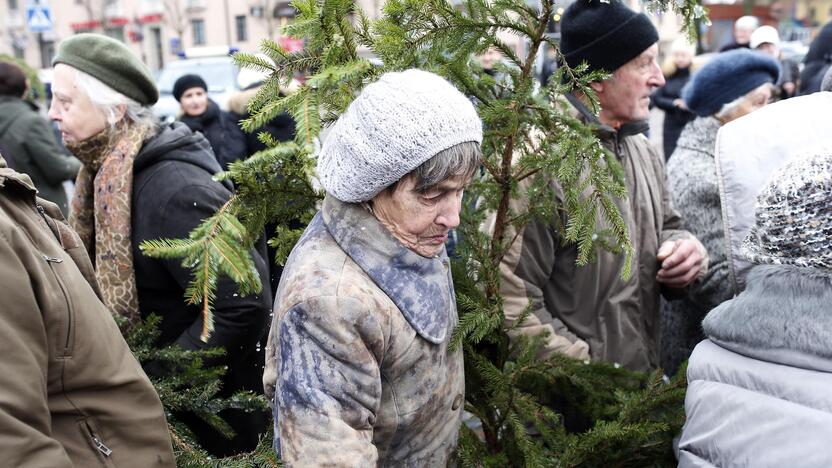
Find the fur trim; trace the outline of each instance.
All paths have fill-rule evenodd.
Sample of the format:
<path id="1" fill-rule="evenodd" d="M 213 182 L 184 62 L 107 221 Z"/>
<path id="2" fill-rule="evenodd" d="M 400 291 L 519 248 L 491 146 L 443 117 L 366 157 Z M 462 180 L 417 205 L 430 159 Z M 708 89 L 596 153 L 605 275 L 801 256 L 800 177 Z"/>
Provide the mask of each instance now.
<path id="1" fill-rule="evenodd" d="M 767 354 L 776 350 L 782 350 L 788 353 L 802 353 L 832 360 L 832 273 L 817 269 L 780 265 L 761 265 L 753 268 L 748 276 L 747 289 L 737 297 L 724 303 L 709 313 L 703 322 L 703 329 L 707 335 L 726 347 L 733 348 L 732 343 L 745 350 L 759 350 Z"/>

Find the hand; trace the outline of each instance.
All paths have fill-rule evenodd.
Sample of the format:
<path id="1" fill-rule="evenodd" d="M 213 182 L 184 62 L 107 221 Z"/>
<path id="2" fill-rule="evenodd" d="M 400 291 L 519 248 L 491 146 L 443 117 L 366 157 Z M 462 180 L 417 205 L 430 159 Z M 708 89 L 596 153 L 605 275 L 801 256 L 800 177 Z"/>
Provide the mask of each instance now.
<path id="1" fill-rule="evenodd" d="M 685 103 L 682 99 L 677 98 L 673 100 L 673 105 L 678 108 L 684 110 L 688 110 L 688 109 Z"/>
<path id="2" fill-rule="evenodd" d="M 662 263 L 656 278 L 658 282 L 673 288 L 684 288 L 696 280 L 702 270 L 706 254 L 704 246 L 695 238 L 687 238 L 663 243 L 660 247 L 657 256 L 658 261 Z"/>

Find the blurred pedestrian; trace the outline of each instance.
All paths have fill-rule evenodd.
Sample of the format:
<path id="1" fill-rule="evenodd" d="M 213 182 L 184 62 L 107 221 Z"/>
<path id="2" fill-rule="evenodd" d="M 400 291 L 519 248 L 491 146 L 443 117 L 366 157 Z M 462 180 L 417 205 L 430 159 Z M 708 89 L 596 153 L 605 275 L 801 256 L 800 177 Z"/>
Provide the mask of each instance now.
<path id="1" fill-rule="evenodd" d="M 779 62 L 781 69 L 781 74 L 775 86 L 775 100 L 786 99 L 794 96 L 797 90 L 797 84 L 799 77 L 799 68 L 797 62 L 791 59 L 783 58 L 779 47 L 780 41 L 779 34 L 775 28 L 771 26 L 766 25 L 758 28 L 752 33 L 750 41 L 750 49 L 758 51 L 767 54 Z"/>
<path id="2" fill-rule="evenodd" d="M 800 75 L 798 95 L 808 95 L 819 91 L 824 76 L 832 63 L 832 21 L 826 23 L 815 38 L 811 43 L 808 51 L 804 59 L 804 67 Z"/>
<path id="3" fill-rule="evenodd" d="M 694 46 L 690 44 L 683 38 L 678 38 L 671 46 L 669 59 L 663 70 L 665 77 L 666 83 L 652 94 L 651 98 L 653 105 L 664 111 L 663 134 L 662 138 L 665 161 L 671 156 L 676 146 L 676 142 L 682 130 L 695 116 L 687 107 L 681 97 L 681 90 L 688 81 L 691 74 L 691 66 L 695 50 Z"/>
<path id="4" fill-rule="evenodd" d="M 322 207 L 288 258 L 275 305 L 263 382 L 269 395 L 274 394 L 275 446 L 285 464 L 293 466 L 403 466 L 436 467 L 452 465 L 463 412 L 464 394 L 463 356 L 460 349 L 450 350 L 450 339 L 458 319 L 450 267 L 444 246 L 449 230 L 458 225 L 463 190 L 480 164 L 481 122 L 471 102 L 447 81 L 431 73 L 413 69 L 385 74 L 364 89 L 336 123 L 324 141 L 317 170 L 326 194 Z"/>
<path id="5" fill-rule="evenodd" d="M 58 205 L 64 215 L 68 216 L 68 202 L 62 182 L 75 179 L 81 164 L 76 158 L 64 155 L 61 149 L 56 143 L 49 123 L 41 117 L 36 106 L 22 99 L 28 93 L 29 83 L 22 70 L 14 64 L 0 62 L 0 151 L 14 157 L 14 169 L 29 176 L 37 189 L 39 196 Z"/>
<path id="6" fill-rule="evenodd" d="M 148 69 L 122 42 L 102 35 L 84 33 L 61 41 L 54 61 L 53 103 L 49 116 L 59 122 L 66 147 L 82 161 L 70 220 L 92 257 L 105 304 L 115 313 L 133 324 L 152 313 L 162 316 L 160 345 L 172 344 L 188 350 L 222 347 L 227 353 L 215 364 L 228 366 L 220 396 L 228 396 L 240 389 L 257 390 L 260 373 L 257 345 L 264 332 L 269 311 L 270 292 L 259 295 L 240 296 L 232 279 L 219 278 L 213 303 L 214 331 L 207 342 L 202 341 L 203 316 L 200 304 L 186 304 L 184 296 L 193 273 L 179 261 L 148 258 L 138 249 L 142 241 L 163 238 L 183 238 L 230 199 L 232 186 L 212 178 L 220 169 L 206 139 L 180 122 L 159 128 L 150 108 L 159 96 Z M 267 415 L 231 411 L 221 414 L 238 435 L 230 441 L 192 415 L 179 415 L 197 435 L 198 442 L 212 454 L 221 455 L 253 449 L 267 421 Z M 264 257 L 265 247 L 262 242 L 250 251 L 262 281 L 265 285 L 269 273 Z"/>
<path id="7" fill-rule="evenodd" d="M 37 191 L 30 178 L 7 167 L 0 155 L 0 282 L 3 286 L 0 334 L 0 447 L 5 467 L 175 467 L 175 462 L 163 407 L 152 385 L 128 347 L 100 296 L 92 266 L 79 238 L 66 223 L 57 205 L 36 197 Z"/>
<path id="8" fill-rule="evenodd" d="M 708 338 L 697 346 L 691 357 L 687 372 L 688 387 L 685 402 L 686 422 L 681 435 L 679 466 L 683 468 L 708 466 L 801 467 L 832 467 L 832 452 L 828 449 L 832 434 L 832 317 L 832 158 L 827 147 L 796 158 L 774 173 L 757 199 L 755 223 L 743 244 L 743 252 L 754 265 L 749 273 L 747 290 L 708 313 L 702 325 Z"/>
<path id="9" fill-rule="evenodd" d="M 735 21 L 733 29 L 733 40 L 720 48 L 719 52 L 724 52 L 740 48 L 750 48 L 750 37 L 754 30 L 759 27 L 759 21 L 757 17 L 748 15 L 739 18 Z"/>
<path id="10" fill-rule="evenodd" d="M 182 114 L 180 118 L 192 131 L 202 133 L 208 140 L 215 156 L 223 170 L 227 170 L 230 163 L 247 157 L 246 139 L 240 127 L 237 119 L 229 113 L 220 109 L 218 104 L 208 97 L 208 86 L 200 76 L 193 74 L 187 74 L 176 80 L 173 89 L 173 96 L 181 105 Z"/>
<path id="11" fill-rule="evenodd" d="M 667 166 L 669 191 L 673 204 L 682 216 L 684 227 L 704 243 L 710 255 L 709 271 L 693 284 L 685 296 L 666 303 L 662 311 L 662 368 L 671 375 L 689 355 L 695 345 L 702 340 L 701 321 L 707 312 L 732 296 L 723 220 L 715 159 L 715 142 L 718 131 L 725 124 L 765 106 L 771 97 L 773 83 L 777 80 L 779 69 L 777 62 L 767 55 L 743 49 L 738 49 L 715 56 L 694 75 L 682 93 L 688 108 L 698 116 L 684 128 L 677 147 Z"/>

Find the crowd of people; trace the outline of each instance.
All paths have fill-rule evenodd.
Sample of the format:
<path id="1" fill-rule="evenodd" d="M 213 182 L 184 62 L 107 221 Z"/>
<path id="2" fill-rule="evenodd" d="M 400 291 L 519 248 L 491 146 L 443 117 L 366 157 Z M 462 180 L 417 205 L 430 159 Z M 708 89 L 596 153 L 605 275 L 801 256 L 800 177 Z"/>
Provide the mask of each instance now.
<path id="1" fill-rule="evenodd" d="M 234 187 L 214 175 L 264 147 L 238 124 L 266 75 L 241 73 L 244 89 L 226 112 L 210 99 L 204 79 L 186 74 L 173 87 L 182 110 L 180 120 L 162 126 L 151 113 L 159 94 L 148 68 L 120 41 L 88 32 L 62 41 L 55 57 L 49 118 L 59 124 L 64 156 L 47 123 L 22 99 L 29 85 L 15 65 L 0 64 L 0 278 L 6 285 L 0 330 L 0 423 L 5 428 L 0 443 L 9 466 L 175 466 L 163 408 L 148 377 L 164 377 L 168 370 L 136 362 L 111 314 L 134 326 L 152 314 L 161 316 L 159 344 L 193 350 L 223 347 L 222 397 L 243 389 L 267 395 L 274 413 L 227 410 L 219 414 L 236 433 L 230 441 L 193 414 L 175 414 L 213 456 L 249 452 L 272 423 L 275 449 L 287 466 L 446 466 L 453 461 L 464 408 L 465 382 L 462 350 L 449 344 L 459 320 L 446 242 L 459 223 L 464 190 L 480 168 L 483 127 L 472 101 L 441 76 L 417 69 L 386 73 L 364 88 L 323 138 L 316 172 L 326 196 L 281 271 L 262 238 L 249 252 L 264 287 L 260 294 L 239 295 L 232 280 L 220 277 L 213 305 L 214 331 L 204 342 L 201 308 L 183 300 L 192 273 L 177 261 L 145 257 L 138 246 L 145 240 L 184 237 L 231 198 Z M 577 267 L 578 246 L 564 242 L 557 227 L 569 219 L 533 219 L 515 233 L 499 267 L 506 325 L 511 339 L 543 336 L 539 360 L 559 353 L 578 359 L 613 363 L 638 372 L 662 368 L 670 375 L 688 358 L 687 421 L 678 443 L 679 466 L 728 466 L 740 460 L 753 466 L 787 466 L 800 454 L 802 466 L 829 466 L 832 413 L 827 389 L 832 380 L 829 301 L 832 278 L 832 146 L 824 138 L 822 111 L 828 108 L 832 77 L 813 60 L 828 60 L 830 25 L 820 32 L 801 75 L 779 56 L 777 31 L 745 17 L 736 22 L 734 43 L 695 67 L 694 48 L 680 40 L 671 47 L 669 70 L 658 67 L 658 34 L 650 19 L 618 2 L 589 1 L 572 3 L 562 15 L 560 50 L 566 65 L 610 72 L 609 78 L 589 83 L 600 107 L 593 113 L 589 97 L 576 90 L 565 95 L 571 109 L 622 166 L 627 196 L 614 199 L 634 249 L 631 278 L 620 276 L 626 256 L 601 250 L 590 265 Z M 645 136 L 651 103 L 666 111 L 663 152 Z M 295 123 L 284 113 L 260 128 L 279 140 L 293 139 Z M 68 204 L 61 183 L 73 178 L 76 190 Z M 564 197 L 556 177 L 547 177 L 552 194 Z M 789 136 L 780 134 L 785 120 L 796 129 Z M 761 142 L 754 152 L 742 147 L 750 140 Z M 510 202 L 519 208 L 527 202 L 520 195 Z"/>

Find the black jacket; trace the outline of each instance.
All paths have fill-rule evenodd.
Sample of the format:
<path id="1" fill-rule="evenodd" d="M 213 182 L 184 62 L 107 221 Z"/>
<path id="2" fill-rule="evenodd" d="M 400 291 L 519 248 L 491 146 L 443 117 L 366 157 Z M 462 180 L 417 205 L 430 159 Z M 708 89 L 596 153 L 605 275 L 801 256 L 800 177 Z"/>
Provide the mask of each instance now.
<path id="1" fill-rule="evenodd" d="M 193 132 L 201 132 L 208 140 L 215 156 L 223 170 L 227 170 L 229 163 L 246 158 L 249 154 L 246 148 L 246 137 L 239 126 L 238 119 L 228 112 L 221 110 L 215 102 L 209 99 L 206 111 L 201 115 L 196 117 L 184 115 L 180 118 Z"/>
<path id="2" fill-rule="evenodd" d="M 59 206 L 65 217 L 68 212 L 68 202 L 62 183 L 67 180 L 73 180 L 78 173 L 81 163 L 75 157 L 65 155 L 55 140 L 52 130 L 46 120 L 41 117 L 33 105 L 19 98 L 10 96 L 0 96 L 0 153 L 5 154 L 10 166 L 19 172 L 29 175 L 38 190 L 38 196 L 53 202 Z"/>
<path id="3" fill-rule="evenodd" d="M 674 100 L 680 98 L 682 89 L 688 81 L 691 75 L 688 67 L 683 69 L 679 69 L 674 73 L 667 77 L 665 85 L 657 89 L 652 96 L 652 101 L 655 106 L 663 110 L 665 114 L 663 128 L 663 142 L 664 156 L 665 160 L 669 159 L 675 149 L 677 140 L 686 124 L 694 119 L 695 115 L 689 111 L 678 108 L 673 103 Z"/>
<path id="4" fill-rule="evenodd" d="M 261 295 L 240 296 L 233 281 L 223 276 L 218 282 L 213 308 L 215 329 L 207 344 L 199 340 L 203 323 L 200 307 L 185 304 L 184 293 L 192 277 L 190 270 L 182 266 L 180 260 L 164 260 L 146 257 L 139 251 L 139 245 L 143 240 L 166 238 L 184 238 L 206 218 L 214 214 L 231 196 L 232 188 L 229 183 L 216 182 L 211 177 L 221 170 L 216 160 L 212 157 L 208 141 L 201 135 L 193 132 L 184 124 L 175 122 L 145 143 L 134 162 L 132 218 L 132 243 L 140 310 L 143 318 L 152 313 L 162 316 L 160 344 L 175 344 L 186 349 L 223 348 L 227 351 L 221 363 L 229 367 L 223 382 L 223 396 L 242 389 L 262 393 L 261 378 L 264 352 L 258 344 L 266 329 L 271 307 L 271 295 L 268 289 L 268 266 L 265 260 L 265 242 L 261 241 L 251 253 L 264 287 Z M 203 446 L 217 455 L 252 449 L 267 419 L 261 414 L 232 414 L 223 416 L 239 435 L 230 442 L 204 425 L 188 421 Z"/>

